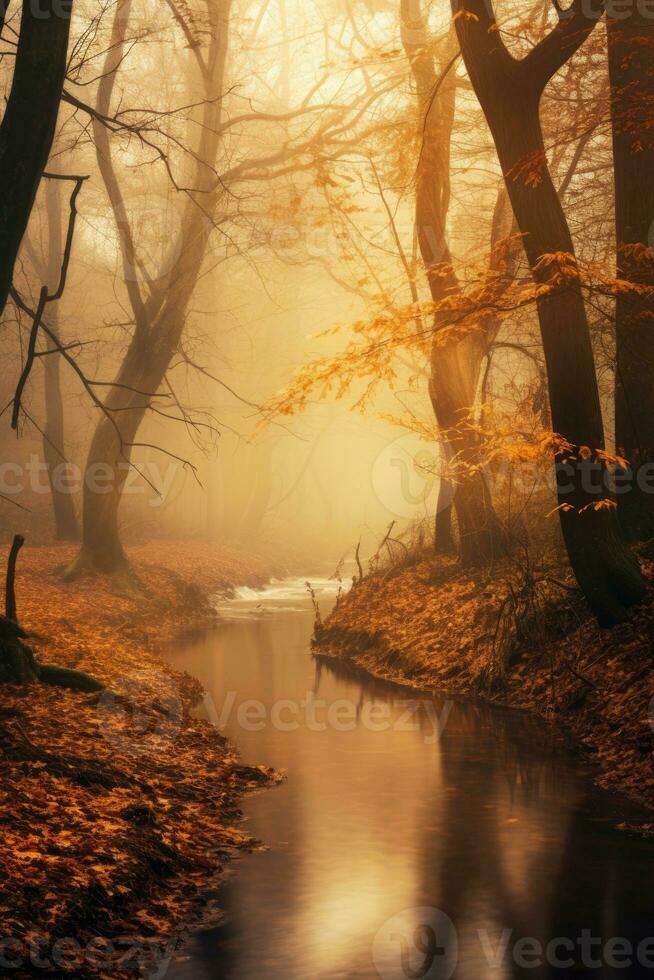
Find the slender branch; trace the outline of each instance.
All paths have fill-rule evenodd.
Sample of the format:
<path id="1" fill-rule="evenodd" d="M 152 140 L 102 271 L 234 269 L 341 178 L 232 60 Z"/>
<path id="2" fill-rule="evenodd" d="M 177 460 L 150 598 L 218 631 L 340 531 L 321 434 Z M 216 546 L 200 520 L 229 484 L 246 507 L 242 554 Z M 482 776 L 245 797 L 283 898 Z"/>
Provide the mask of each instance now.
<path id="1" fill-rule="evenodd" d="M 48 301 L 48 286 L 42 286 L 39 301 L 34 317 L 29 340 L 26 360 L 18 382 L 14 398 L 11 423 L 12 429 L 17 430 L 21 405 L 21 398 L 35 360 L 37 338 L 45 307 Z"/>
<path id="2" fill-rule="evenodd" d="M 69 201 L 70 213 L 58 287 L 55 293 L 48 295 L 46 302 L 56 301 L 62 298 L 65 288 L 70 262 L 74 237 L 76 220 L 78 214 L 77 205 L 77 199 L 84 183 L 89 178 L 85 177 L 62 177 L 43 174 L 50 179 L 67 179 L 75 181 L 75 185 Z"/>

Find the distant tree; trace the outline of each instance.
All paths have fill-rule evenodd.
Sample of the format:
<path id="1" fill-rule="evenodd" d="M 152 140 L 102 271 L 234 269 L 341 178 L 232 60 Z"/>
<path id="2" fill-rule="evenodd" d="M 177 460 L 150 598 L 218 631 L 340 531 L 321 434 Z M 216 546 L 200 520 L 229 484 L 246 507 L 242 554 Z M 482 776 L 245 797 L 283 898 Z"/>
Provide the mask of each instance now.
<path id="1" fill-rule="evenodd" d="M 155 405 L 159 390 L 179 348 L 190 300 L 205 258 L 216 206 L 224 188 L 215 168 L 220 144 L 231 1 L 207 5 L 203 45 L 194 40 L 191 24 L 178 14 L 189 39 L 190 55 L 199 72 L 202 86 L 201 118 L 196 122 L 197 140 L 192 150 L 193 172 L 182 210 L 179 229 L 170 242 L 172 261 L 166 260 L 165 268 L 147 272 L 139 251 L 141 246 L 133 230 L 113 158 L 107 123 L 111 115 L 111 104 L 118 73 L 126 53 L 131 0 L 122 0 L 117 4 L 94 116 L 94 131 L 99 169 L 104 181 L 118 231 L 126 288 L 135 324 L 130 341 L 116 377 L 102 406 L 102 414 L 93 435 L 87 459 L 87 468 L 101 466 L 108 479 L 103 493 L 98 493 L 88 479 L 84 483 L 81 551 L 69 572 L 70 577 L 89 570 L 129 577 L 129 567 L 119 533 L 118 510 L 138 431 L 147 412 Z"/>
<path id="2" fill-rule="evenodd" d="M 66 445 L 65 418 L 61 379 L 61 353 L 50 341 L 47 355 L 43 357 L 45 420 L 42 436 L 44 457 L 47 469 L 53 508 L 55 539 L 61 541 L 79 541 L 80 529 L 72 494 L 62 487 L 62 481 L 56 477 L 66 463 Z M 60 279 L 64 257 L 65 239 L 62 219 L 61 180 L 47 180 L 46 185 L 46 199 L 45 216 L 47 224 L 47 239 L 42 250 L 26 236 L 25 246 L 40 282 L 48 284 L 49 293 L 55 293 Z M 48 327 L 62 340 L 57 303 L 49 307 Z"/>

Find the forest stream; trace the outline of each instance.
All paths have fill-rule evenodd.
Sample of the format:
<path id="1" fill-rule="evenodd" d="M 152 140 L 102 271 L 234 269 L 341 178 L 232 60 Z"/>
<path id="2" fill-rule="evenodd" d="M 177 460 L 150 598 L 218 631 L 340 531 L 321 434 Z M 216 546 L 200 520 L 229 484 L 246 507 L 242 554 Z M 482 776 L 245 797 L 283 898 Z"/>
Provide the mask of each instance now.
<path id="1" fill-rule="evenodd" d="M 651 975 L 654 893 L 654 844 L 616 828 L 635 814 L 633 804 L 595 788 L 589 769 L 554 730 L 529 715 L 476 703 L 441 701 L 356 673 L 337 662 L 318 662 L 310 652 L 313 610 L 302 579 L 273 584 L 260 591 L 245 589 L 220 606 L 222 625 L 204 637 L 168 655 L 171 664 L 196 676 L 206 690 L 204 709 L 237 745 L 244 761 L 286 771 L 286 782 L 245 800 L 245 828 L 268 848 L 240 859 L 217 896 L 225 918 L 190 938 L 166 975 L 172 980 L 264 980 L 399 980 L 403 977 L 476 980 L 488 978 Z M 324 612 L 334 603 L 333 583 L 323 580 L 314 585 Z"/>

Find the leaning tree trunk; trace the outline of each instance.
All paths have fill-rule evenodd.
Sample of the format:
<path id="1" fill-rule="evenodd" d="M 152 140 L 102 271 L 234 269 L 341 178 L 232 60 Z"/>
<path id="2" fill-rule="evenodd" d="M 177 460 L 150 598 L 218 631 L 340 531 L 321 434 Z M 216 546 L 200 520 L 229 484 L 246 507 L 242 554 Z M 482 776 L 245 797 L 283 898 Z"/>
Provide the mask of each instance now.
<path id="1" fill-rule="evenodd" d="M 633 472 L 628 491 L 619 495 L 618 502 L 621 523 L 629 535 L 638 538 L 654 537 L 654 493 L 643 490 L 638 471 L 645 464 L 654 462 L 654 255 L 654 138 L 652 131 L 652 115 L 654 111 L 654 70 L 653 66 L 654 20 L 635 3 L 625 19 L 607 18 L 609 72 L 611 89 L 616 221 L 617 278 L 650 289 L 649 295 L 620 291 L 616 303 L 616 449 L 627 460 Z"/>
<path id="2" fill-rule="evenodd" d="M 78 557 L 67 573 L 69 578 L 85 572 L 109 574 L 127 584 L 134 579 L 120 538 L 119 509 L 123 490 L 132 461 L 135 438 L 146 414 L 163 381 L 173 353 L 148 344 L 148 339 L 137 334 L 131 343 L 124 361 L 105 403 L 103 416 L 96 426 L 87 457 L 83 493 L 83 518 L 81 548 Z M 158 324 L 155 319 L 151 332 L 156 335 Z"/>
<path id="3" fill-rule="evenodd" d="M 44 0 L 40 4 L 24 3 L 16 53 L 13 79 L 0 130 L 0 279 L 0 314 L 4 311 L 10 291 L 15 262 L 29 219 L 43 171 L 47 163 L 54 136 L 66 68 L 70 23 L 70 6 L 66 11 L 57 0 Z M 17 537 L 14 541 L 9 563 L 7 585 L 7 615 L 0 617 L 0 680 L 22 683 L 39 678 L 48 672 L 38 664 L 25 641 L 26 635 L 16 622 L 13 580 L 16 559 L 23 540 Z M 4 25 L 7 2 L 0 6 L 0 26 Z"/>
<path id="4" fill-rule="evenodd" d="M 594 493 L 583 478 L 583 458 L 590 452 L 603 474 L 604 430 L 590 334 L 581 287 L 574 274 L 574 246 L 560 200 L 549 173 L 539 115 L 540 98 L 550 77 L 562 66 L 590 32 L 595 22 L 587 17 L 584 0 L 576 0 L 555 29 L 520 62 L 514 59 L 504 45 L 488 0 L 463 0 L 453 0 L 458 35 L 469 76 L 492 132 L 507 189 L 536 286 L 546 287 L 536 301 L 547 371 L 553 428 L 571 447 L 557 462 L 557 490 L 562 531 L 573 572 L 599 622 L 607 624 L 620 620 L 628 607 L 644 598 L 645 583 L 622 538 L 616 511 L 612 505 L 597 507 L 607 492 Z M 551 289 L 552 269 L 542 258 L 557 253 L 568 256 L 573 272 L 561 287 Z"/>
<path id="5" fill-rule="evenodd" d="M 15 261 L 27 226 L 43 171 L 47 163 L 55 131 L 66 68 L 72 3 L 63 5 L 59 0 L 39 0 L 39 4 L 24 1 L 12 84 L 0 130 L 0 272 L 0 314 L 4 311 L 11 285 Z M 6 10 L 7 4 L 3 2 L 2 11 Z"/>

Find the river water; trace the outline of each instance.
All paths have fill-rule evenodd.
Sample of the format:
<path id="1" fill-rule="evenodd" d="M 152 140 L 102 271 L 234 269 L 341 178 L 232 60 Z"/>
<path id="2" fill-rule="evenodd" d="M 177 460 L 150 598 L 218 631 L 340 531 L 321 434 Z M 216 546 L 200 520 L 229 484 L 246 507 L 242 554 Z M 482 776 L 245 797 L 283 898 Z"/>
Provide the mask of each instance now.
<path id="1" fill-rule="evenodd" d="M 314 615 L 302 580 L 288 580 L 258 592 L 246 588 L 220 608 L 225 621 L 215 631 L 169 656 L 170 663 L 195 675 L 207 690 L 204 709 L 236 743 L 244 760 L 287 771 L 286 783 L 245 800 L 246 829 L 269 848 L 238 860 L 217 898 L 226 915 L 220 924 L 193 936 L 166 974 L 169 980 L 443 980 L 490 980 L 513 977 L 654 977 L 654 844 L 616 830 L 616 825 L 637 815 L 629 803 L 594 789 L 590 774 L 547 726 L 528 716 L 472 703 L 447 703 L 315 661 L 309 649 Z M 323 581 L 315 584 L 323 610 L 333 602 L 333 584 Z"/>

